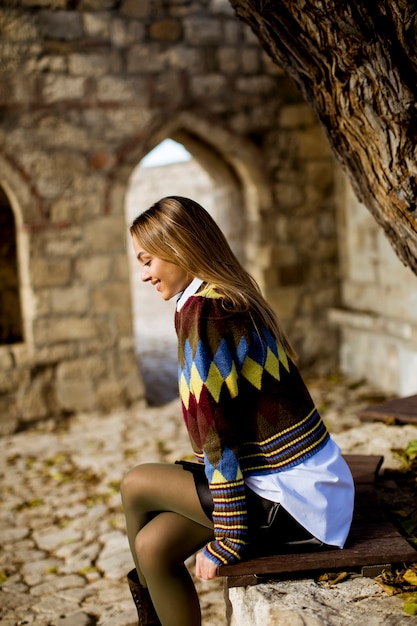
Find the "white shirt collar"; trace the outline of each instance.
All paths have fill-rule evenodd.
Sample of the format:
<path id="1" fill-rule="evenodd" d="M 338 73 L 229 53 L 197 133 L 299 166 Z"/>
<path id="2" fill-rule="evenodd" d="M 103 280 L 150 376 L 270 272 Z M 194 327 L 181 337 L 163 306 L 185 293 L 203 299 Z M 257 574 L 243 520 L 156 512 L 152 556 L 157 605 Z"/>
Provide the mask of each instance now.
<path id="1" fill-rule="evenodd" d="M 183 306 L 188 298 L 195 293 L 196 293 L 199 288 L 204 281 L 198 278 L 194 278 L 192 282 L 188 286 L 179 296 L 177 300 L 176 307 L 176 311 L 180 311 Z"/>

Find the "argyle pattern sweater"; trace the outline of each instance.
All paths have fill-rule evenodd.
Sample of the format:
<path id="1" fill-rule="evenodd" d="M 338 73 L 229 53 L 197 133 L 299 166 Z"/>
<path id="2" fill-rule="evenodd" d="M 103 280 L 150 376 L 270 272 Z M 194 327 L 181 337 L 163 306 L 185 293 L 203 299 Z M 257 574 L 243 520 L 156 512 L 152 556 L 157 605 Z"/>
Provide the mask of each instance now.
<path id="1" fill-rule="evenodd" d="M 212 286 L 203 284 L 199 291 L 188 298 L 181 309 L 174 314 L 179 350 L 179 389 L 184 419 L 197 460 L 203 463 L 214 503 L 213 519 L 215 539 L 204 548 L 205 554 L 218 565 L 235 562 L 241 559 L 248 540 L 247 515 L 244 476 L 275 473 L 296 465 L 313 455 L 327 443 L 329 436 L 298 370 L 286 354 L 283 348 L 265 328 L 255 328 L 248 315 L 227 312 L 222 305 L 222 298 Z"/>

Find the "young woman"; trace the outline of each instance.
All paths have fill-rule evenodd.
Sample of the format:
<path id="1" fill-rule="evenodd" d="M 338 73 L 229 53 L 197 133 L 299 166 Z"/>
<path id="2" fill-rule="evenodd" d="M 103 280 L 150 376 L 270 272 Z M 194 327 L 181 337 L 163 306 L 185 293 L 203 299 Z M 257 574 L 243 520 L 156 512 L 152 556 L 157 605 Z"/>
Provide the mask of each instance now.
<path id="1" fill-rule="evenodd" d="M 352 477 L 339 449 L 330 437 L 295 364 L 296 357 L 274 313 L 263 297 L 257 285 L 235 257 L 221 231 L 207 212 L 198 203 L 186 198 L 174 196 L 162 199 L 136 218 L 130 228 L 135 254 L 142 268 L 142 280 L 147 281 L 167 300 L 177 295 L 175 319 L 179 350 L 179 389 L 184 419 L 197 463 L 143 464 L 128 473 L 122 482 L 122 497 L 130 546 L 136 568 L 127 576 L 138 611 L 139 624 L 161 624 L 165 626 L 200 626 L 201 618 L 198 597 L 184 561 L 197 551 L 195 575 L 207 580 L 215 578 L 218 566 L 252 556 L 287 551 L 343 547 L 351 524 L 354 494 Z"/>

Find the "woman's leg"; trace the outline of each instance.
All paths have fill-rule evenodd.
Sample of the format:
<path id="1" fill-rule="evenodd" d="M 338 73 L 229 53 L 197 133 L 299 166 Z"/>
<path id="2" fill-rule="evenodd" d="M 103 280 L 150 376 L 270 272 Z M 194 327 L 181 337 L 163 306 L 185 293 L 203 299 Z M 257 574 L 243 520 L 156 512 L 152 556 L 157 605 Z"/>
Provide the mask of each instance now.
<path id="1" fill-rule="evenodd" d="M 137 467 L 127 474 L 122 483 L 121 489 L 129 542 L 141 585 L 148 586 L 156 609 L 164 625 L 194 626 L 200 624 L 198 600 L 192 583 L 184 564 L 184 560 L 213 538 L 212 524 L 202 509 L 197 494 L 192 473 L 183 469 L 180 465 L 156 464 L 145 464 Z"/>
<path id="2" fill-rule="evenodd" d="M 141 570 L 146 579 L 151 598 L 160 620 L 163 626 L 201 626 L 201 614 L 199 600 L 193 582 L 184 562 L 191 555 L 213 538 L 213 534 L 211 530 L 176 513 L 160 513 L 137 534 L 136 549 Z"/>

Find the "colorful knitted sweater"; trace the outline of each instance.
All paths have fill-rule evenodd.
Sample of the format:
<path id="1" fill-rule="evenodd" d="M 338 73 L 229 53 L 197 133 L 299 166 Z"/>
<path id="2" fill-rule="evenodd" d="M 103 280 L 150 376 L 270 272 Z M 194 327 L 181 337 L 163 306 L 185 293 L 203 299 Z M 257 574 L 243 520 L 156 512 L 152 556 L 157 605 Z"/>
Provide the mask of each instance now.
<path id="1" fill-rule="evenodd" d="M 329 436 L 297 368 L 288 357 L 280 344 L 264 329 L 257 330 L 246 314 L 227 312 L 222 305 L 222 299 L 212 286 L 204 284 L 197 293 L 189 297 L 174 317 L 179 346 L 179 389 L 184 418 L 196 458 L 205 464 L 205 470 L 214 503 L 213 519 L 215 540 L 205 547 L 205 554 L 218 565 L 239 561 L 248 542 L 247 514 L 244 481 L 244 476 L 274 473 L 298 464 L 313 455 L 327 443 Z"/>

